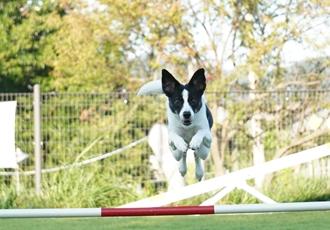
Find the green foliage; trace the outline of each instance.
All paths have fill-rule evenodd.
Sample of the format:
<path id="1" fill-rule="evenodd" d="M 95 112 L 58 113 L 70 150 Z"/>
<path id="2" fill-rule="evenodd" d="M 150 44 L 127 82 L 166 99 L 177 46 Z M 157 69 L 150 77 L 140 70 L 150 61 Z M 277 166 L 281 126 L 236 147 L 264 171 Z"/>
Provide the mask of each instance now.
<path id="1" fill-rule="evenodd" d="M 92 164 L 94 165 L 81 168 L 76 168 L 46 175 L 43 177 L 43 194 L 39 197 L 35 197 L 31 202 L 31 206 L 33 203 L 33 207 L 79 207 L 115 207 L 137 199 L 139 197 L 136 192 L 138 187 L 133 181 L 127 180 L 123 177 L 119 178 L 105 172 L 100 173 L 99 170 L 98 164 Z"/>
<path id="2" fill-rule="evenodd" d="M 54 78 L 53 85 L 56 91 L 61 91 L 82 92 L 86 91 L 91 92 L 108 92 L 117 89 L 127 83 L 128 78 L 130 75 L 129 66 L 122 61 L 123 55 L 120 49 L 122 40 L 116 37 L 112 30 L 108 30 L 109 24 L 101 18 L 90 17 L 75 11 L 73 11 L 61 18 L 61 27 L 57 34 L 57 41 L 55 47 L 57 55 L 57 59 L 53 62 L 54 68 L 53 74 Z"/>
<path id="3" fill-rule="evenodd" d="M 17 207 L 16 204 L 16 200 L 18 199 L 18 195 L 17 194 L 14 186 L 11 186 L 7 188 L 3 185 L 1 185 L 0 201 L 0 208 L 2 209 L 13 208 Z"/>
<path id="4" fill-rule="evenodd" d="M 25 92 L 30 91 L 28 87 L 36 83 L 41 83 L 43 86 L 43 90 L 48 90 L 52 88 L 49 84 L 50 79 L 50 74 L 53 68 L 49 61 L 55 57 L 52 40 L 52 35 L 58 30 L 58 25 L 49 23 L 50 19 L 56 17 L 57 10 L 54 3 L 51 9 L 45 5 L 49 6 L 50 1 L 45 1 L 42 7 L 36 8 L 36 5 L 28 5 L 23 2 L 27 1 L 16 0 L 12 1 L 5 1 L 0 4 L 0 20 L 2 27 L 0 34 L 1 45 L 0 50 L 0 92 Z"/>
<path id="5" fill-rule="evenodd" d="M 129 63 L 125 64 L 122 49 L 127 40 L 124 36 L 118 37 L 116 31 L 109 29 L 109 25 L 103 15 L 90 15 L 82 13 L 86 7 L 82 1 L 75 1 L 74 5 L 61 0 L 51 1 L 27 1 L 15 0 L 0 3 L 0 21 L 3 28 L 0 33 L 0 40 L 3 41 L 0 50 L 0 92 L 27 92 L 32 85 L 38 83 L 43 91 L 97 91 L 108 92 L 127 84 L 128 78 L 131 74 Z"/>
<path id="6" fill-rule="evenodd" d="M 122 177 L 117 177 L 106 171 L 100 172 L 100 168 L 98 163 L 94 163 L 93 165 L 85 166 L 48 174 L 43 174 L 42 195 L 37 197 L 33 188 L 22 186 L 19 194 L 16 193 L 15 186 L 7 187 L 1 184 L 0 208 L 63 208 L 80 207 L 84 208 L 99 207 L 116 207 L 136 200 L 142 197 L 138 194 L 139 188 L 139 184 L 129 179 Z"/>
<path id="7" fill-rule="evenodd" d="M 283 170 L 277 173 L 275 178 L 272 182 L 270 186 L 264 189 L 266 195 L 269 196 L 277 202 L 297 202 L 320 201 L 329 201 L 330 197 L 329 188 L 330 188 L 329 179 L 327 176 L 313 177 L 305 177 L 300 175 L 296 175 L 289 169 Z"/>

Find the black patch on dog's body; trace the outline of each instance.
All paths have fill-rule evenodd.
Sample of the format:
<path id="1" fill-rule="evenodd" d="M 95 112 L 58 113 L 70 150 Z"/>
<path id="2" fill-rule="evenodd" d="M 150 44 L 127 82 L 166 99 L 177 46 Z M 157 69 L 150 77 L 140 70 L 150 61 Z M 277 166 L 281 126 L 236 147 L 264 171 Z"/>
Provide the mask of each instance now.
<path id="1" fill-rule="evenodd" d="M 206 105 L 206 114 L 210 129 L 212 128 L 213 124 L 213 118 L 211 113 L 208 107 Z"/>

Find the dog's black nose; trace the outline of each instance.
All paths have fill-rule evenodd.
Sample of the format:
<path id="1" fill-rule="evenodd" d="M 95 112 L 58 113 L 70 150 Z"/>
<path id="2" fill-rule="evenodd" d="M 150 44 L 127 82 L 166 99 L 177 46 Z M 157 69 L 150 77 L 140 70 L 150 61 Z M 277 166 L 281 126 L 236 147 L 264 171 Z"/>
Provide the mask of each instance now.
<path id="1" fill-rule="evenodd" d="M 183 116 L 185 119 L 189 119 L 191 117 L 191 113 L 189 111 L 185 111 L 184 113 L 183 111 Z"/>

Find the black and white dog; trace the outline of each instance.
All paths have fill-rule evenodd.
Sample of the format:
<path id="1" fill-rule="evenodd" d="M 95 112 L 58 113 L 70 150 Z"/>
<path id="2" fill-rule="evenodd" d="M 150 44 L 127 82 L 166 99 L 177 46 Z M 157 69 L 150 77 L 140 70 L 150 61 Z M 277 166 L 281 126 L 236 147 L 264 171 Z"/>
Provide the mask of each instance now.
<path id="1" fill-rule="evenodd" d="M 206 86 L 206 80 L 204 72 L 204 69 L 200 69 L 195 72 L 188 84 L 182 85 L 167 70 L 162 69 L 162 79 L 150 82 L 142 86 L 137 95 L 156 94 L 160 94 L 164 93 L 168 97 L 166 102 L 169 134 L 168 137 L 168 142 L 172 153 L 175 159 L 180 162 L 179 167 L 179 171 L 183 177 L 187 173 L 186 158 L 187 149 L 192 149 L 194 153 L 196 167 L 195 172 L 195 177 L 200 181 L 204 174 L 200 159 L 204 160 L 208 157 L 212 139 L 212 135 L 210 130 L 213 124 L 213 118 L 206 104 L 204 93 Z"/>

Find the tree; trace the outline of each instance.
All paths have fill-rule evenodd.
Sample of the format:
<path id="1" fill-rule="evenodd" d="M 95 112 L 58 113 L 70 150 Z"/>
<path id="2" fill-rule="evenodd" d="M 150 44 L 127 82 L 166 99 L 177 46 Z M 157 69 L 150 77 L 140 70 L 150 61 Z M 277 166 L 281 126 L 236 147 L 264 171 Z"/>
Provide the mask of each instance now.
<path id="1" fill-rule="evenodd" d="M 54 77 L 54 87 L 56 91 L 70 91 L 75 92 L 79 91 L 100 92 L 108 92 L 117 89 L 126 84 L 130 76 L 130 72 L 129 63 L 125 63 L 125 58 L 121 50 L 127 39 L 120 36 L 118 32 L 110 29 L 111 25 L 106 19 L 104 12 L 93 11 L 88 13 L 87 6 L 83 4 L 83 1 L 76 1 L 74 6 L 68 5 L 69 12 L 61 18 L 61 27 L 57 34 L 55 48 L 57 56 L 53 63 L 54 67 L 52 74 Z"/>
<path id="2" fill-rule="evenodd" d="M 0 92 L 25 92 L 30 91 L 29 86 L 39 82 L 45 85 L 44 90 L 51 88 L 48 83 L 51 78 L 49 76 L 53 68 L 50 62 L 54 57 L 53 47 L 50 41 L 52 35 L 59 28 L 55 25 L 50 26 L 46 20 L 57 14 L 55 6 L 51 1 L 45 1 L 42 7 L 32 4 L 27 4 L 27 1 L 17 0 L 12 1 L 5 1 L 0 3 L 0 20 L 3 26 L 0 33 L 1 44 L 0 49 Z"/>
<path id="3" fill-rule="evenodd" d="M 139 78 L 152 79 L 159 78 L 159 73 L 162 68 L 169 68 L 173 72 L 179 73 L 176 76 L 186 76 L 187 72 L 187 60 L 189 56 L 186 51 L 186 44 L 190 42 L 192 37 L 188 32 L 189 25 L 184 18 L 185 10 L 180 1 L 172 0 L 161 1 L 153 0 L 121 1 L 107 0 L 101 0 L 100 2 L 106 5 L 105 11 L 107 12 L 107 21 L 111 23 L 111 29 L 115 30 L 117 34 L 120 38 L 129 38 L 123 46 L 123 50 L 128 58 L 124 61 L 134 64 L 134 75 Z"/>
<path id="4" fill-rule="evenodd" d="M 293 79 L 283 54 L 286 47 L 291 42 L 299 43 L 316 51 L 325 57 L 322 49 L 329 48 L 330 42 L 324 38 L 321 43 L 315 42 L 310 38 L 314 36 L 309 31 L 323 31 L 317 28 L 329 28 L 330 19 L 327 13 L 330 6 L 328 2 L 300 1 L 289 1 L 283 3 L 264 1 L 200 1 L 193 2 L 188 1 L 183 3 L 191 23 L 192 34 L 200 34 L 194 37 L 193 42 L 188 45 L 193 48 L 194 58 L 193 63 L 203 63 L 214 81 L 208 89 L 219 90 L 228 89 L 232 91 L 245 89 L 256 90 L 282 90 L 293 83 L 309 85 L 318 78 L 324 78 L 324 72 L 320 71 L 309 73 L 297 76 Z M 230 146 L 240 133 L 245 130 L 246 126 L 256 114 L 268 113 L 267 107 L 260 106 L 263 100 L 271 100 L 270 93 L 257 95 L 249 99 L 245 98 L 247 105 L 243 108 L 249 108 L 249 111 L 244 111 L 236 106 L 227 104 L 226 108 L 230 116 L 221 124 L 216 124 L 213 130 L 213 142 L 212 155 L 215 162 L 216 175 L 224 174 L 225 167 L 233 164 L 226 155 Z M 219 103 L 233 98 L 209 99 L 214 116 L 216 116 Z M 324 57 L 319 70 L 329 68 L 329 62 Z M 231 72 L 224 71 L 224 64 L 233 66 Z M 247 81 L 250 74 L 255 76 L 252 84 Z M 276 111 L 281 114 L 282 119 L 290 112 Z M 275 158 L 282 154 L 274 154 Z M 283 110 L 290 109 L 283 106 Z M 233 93 L 234 98 L 238 94 Z M 322 43 L 322 46 L 316 45 Z"/>
<path id="5" fill-rule="evenodd" d="M 129 66 L 121 50 L 128 39 L 118 35 L 117 31 L 109 30 L 110 25 L 106 22 L 102 12 L 88 12 L 83 1 L 78 0 L 71 4 L 66 1 L 59 0 L 53 1 L 49 0 L 39 1 L 18 1 L 2 1 L 0 18 L 5 28 L 0 32 L 0 38 L 4 41 L 0 49 L 0 89 L 3 93 L 16 91 L 23 92 L 30 91 L 32 85 L 38 83 L 43 91 L 110 91 L 119 88 L 125 84 L 131 75 Z"/>

